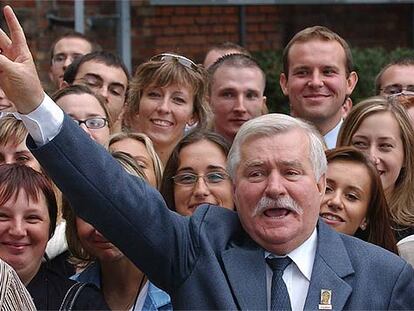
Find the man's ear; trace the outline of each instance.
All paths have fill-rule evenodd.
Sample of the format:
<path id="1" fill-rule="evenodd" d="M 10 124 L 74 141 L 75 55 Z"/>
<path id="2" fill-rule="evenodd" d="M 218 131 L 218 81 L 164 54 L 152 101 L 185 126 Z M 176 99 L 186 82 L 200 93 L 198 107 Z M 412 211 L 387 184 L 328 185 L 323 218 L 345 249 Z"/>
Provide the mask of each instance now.
<path id="1" fill-rule="evenodd" d="M 319 192 L 321 196 L 321 200 L 322 199 L 325 193 L 326 187 L 326 176 L 324 173 L 320 178 L 318 182 L 317 183 L 318 192 Z"/>
<path id="2" fill-rule="evenodd" d="M 194 112 L 192 116 L 186 123 L 188 126 L 192 126 L 194 125 L 198 122 L 198 118 L 196 114 Z"/>
<path id="3" fill-rule="evenodd" d="M 268 114 L 269 112 L 268 108 L 266 104 L 267 100 L 267 97 L 265 96 L 263 96 L 263 101 L 262 105 L 261 114 L 262 115 Z"/>
<path id="4" fill-rule="evenodd" d="M 283 93 L 286 96 L 288 96 L 288 80 L 285 74 L 282 72 L 280 75 L 279 83 Z"/>
<path id="5" fill-rule="evenodd" d="M 347 89 L 346 93 L 349 97 L 353 91 L 358 81 L 358 76 L 356 72 L 354 71 L 352 71 L 349 75 L 347 79 Z"/>
<path id="6" fill-rule="evenodd" d="M 59 89 L 62 89 L 70 86 L 66 81 L 63 80 L 60 82 Z"/>

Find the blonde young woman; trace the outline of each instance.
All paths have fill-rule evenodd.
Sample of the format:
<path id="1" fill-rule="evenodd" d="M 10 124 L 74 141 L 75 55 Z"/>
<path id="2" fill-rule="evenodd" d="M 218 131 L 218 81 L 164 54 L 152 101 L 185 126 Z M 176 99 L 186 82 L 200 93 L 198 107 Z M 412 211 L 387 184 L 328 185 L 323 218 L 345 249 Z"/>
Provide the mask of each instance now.
<path id="1" fill-rule="evenodd" d="M 153 142 L 155 149 L 163 164 L 165 164 L 178 141 L 183 137 L 186 127 L 205 128 L 208 122 L 210 111 L 207 99 L 208 93 L 208 82 L 206 70 L 189 59 L 180 55 L 165 53 L 152 57 L 149 61 L 142 64 L 138 67 L 131 81 L 124 118 L 124 126 L 131 131 L 145 133 Z"/>
<path id="2" fill-rule="evenodd" d="M 109 142 L 109 150 L 112 152 L 123 152 L 129 154 L 137 163 L 144 173 L 148 181 L 158 189 L 160 188 L 163 172 L 163 165 L 154 148 L 152 141 L 146 134 L 140 133 L 130 133 L 120 132 L 122 133 L 117 133 L 111 136 Z"/>
<path id="3" fill-rule="evenodd" d="M 365 100 L 356 105 L 344 121 L 338 136 L 337 146 L 344 146 L 351 145 L 368 155 L 375 166 L 380 176 L 387 200 L 397 240 L 401 240 L 406 236 L 414 234 L 414 152 L 414 131 L 410 123 L 409 117 L 402 106 L 382 97 L 373 97 Z"/>

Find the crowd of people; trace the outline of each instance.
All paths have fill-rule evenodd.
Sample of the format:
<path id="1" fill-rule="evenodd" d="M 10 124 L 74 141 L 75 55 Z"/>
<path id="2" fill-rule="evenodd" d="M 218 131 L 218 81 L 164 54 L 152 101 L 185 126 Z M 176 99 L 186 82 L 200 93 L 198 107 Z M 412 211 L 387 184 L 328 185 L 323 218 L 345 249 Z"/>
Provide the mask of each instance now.
<path id="1" fill-rule="evenodd" d="M 233 43 L 219 44 L 208 50 L 202 65 L 182 55 L 167 53 L 156 55 L 139 65 L 132 77 L 118 56 L 104 50 L 80 33 L 68 33 L 57 39 L 51 46 L 49 75 L 55 90 L 48 94 L 44 91 L 22 29 L 10 6 L 6 6 L 3 13 L 10 33 L 0 32 L 0 310 L 139 310 L 206 309 L 303 310 L 307 309 L 404 310 L 414 309 L 414 113 L 414 58 L 394 61 L 383 68 L 376 79 L 374 96 L 353 105 L 351 95 L 362 73 L 355 72 L 348 43 L 336 33 L 322 26 L 309 27 L 297 33 L 284 49 L 280 86 L 289 103 L 291 115 L 269 114 L 265 95 L 266 75 L 249 51 Z"/>

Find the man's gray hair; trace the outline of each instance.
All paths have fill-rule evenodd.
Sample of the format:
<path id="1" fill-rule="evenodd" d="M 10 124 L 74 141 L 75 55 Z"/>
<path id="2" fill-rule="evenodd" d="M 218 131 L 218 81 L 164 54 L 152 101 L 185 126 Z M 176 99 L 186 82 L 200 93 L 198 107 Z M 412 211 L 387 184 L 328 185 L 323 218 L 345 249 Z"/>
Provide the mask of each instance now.
<path id="1" fill-rule="evenodd" d="M 315 177 L 317 182 L 323 174 L 326 173 L 327 167 L 327 162 L 324 151 L 325 147 L 323 139 L 315 128 L 311 125 L 299 119 L 282 114 L 267 114 L 253 119 L 243 124 L 239 130 L 233 142 L 233 144 L 229 152 L 227 162 L 228 171 L 234 182 L 236 175 L 236 171 L 240 161 L 240 151 L 241 147 L 249 138 L 256 137 L 268 137 L 287 132 L 296 129 L 302 129 L 309 139 L 309 159 L 313 167 Z"/>

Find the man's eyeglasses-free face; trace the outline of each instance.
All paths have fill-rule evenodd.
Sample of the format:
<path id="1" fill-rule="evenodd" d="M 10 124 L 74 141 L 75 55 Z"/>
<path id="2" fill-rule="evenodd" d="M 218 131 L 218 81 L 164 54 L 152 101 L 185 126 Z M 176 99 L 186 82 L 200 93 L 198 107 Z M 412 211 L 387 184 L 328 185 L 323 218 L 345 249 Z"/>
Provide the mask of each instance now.
<path id="1" fill-rule="evenodd" d="M 195 71 L 198 71 L 198 65 L 196 64 L 191 60 L 183 56 L 176 54 L 167 53 L 163 53 L 163 54 L 156 55 L 150 58 L 150 61 L 167 61 L 165 62 L 171 61 L 175 61 L 179 63 L 185 67 L 191 69 Z"/>
<path id="2" fill-rule="evenodd" d="M 408 95 L 414 95 L 414 85 L 408 85 L 404 86 L 400 84 L 391 84 L 393 85 L 388 85 L 381 89 L 382 92 L 387 95 L 395 95 L 399 94 Z"/>
<path id="3" fill-rule="evenodd" d="M 199 175 L 191 173 L 181 173 L 174 176 L 172 178 L 175 184 L 185 186 L 193 186 L 198 182 L 199 178 L 203 178 L 204 182 L 208 185 L 213 185 L 218 184 L 224 181 L 229 179 L 230 177 L 227 173 L 218 171 L 216 172 L 210 172 L 206 174 L 201 174 Z"/>
<path id="4" fill-rule="evenodd" d="M 98 117 L 94 117 L 83 120 L 81 120 L 73 119 L 73 120 L 78 123 L 79 127 L 81 124 L 85 124 L 85 126 L 89 129 L 99 129 L 104 127 L 108 124 L 108 120 L 106 118 Z"/>
<path id="5" fill-rule="evenodd" d="M 89 73 L 84 76 L 84 77 L 76 79 L 74 80 L 79 83 L 87 86 L 95 92 L 99 92 L 104 86 L 105 82 L 101 76 L 95 74 Z M 107 86 L 108 90 L 112 95 L 117 96 L 124 97 L 126 92 L 126 88 L 120 83 L 114 83 L 116 82 L 112 83 Z"/>
<path id="6" fill-rule="evenodd" d="M 52 59 L 52 63 L 55 64 L 61 65 L 65 62 L 67 58 L 70 58 L 72 63 L 75 59 L 82 57 L 84 55 L 79 53 L 71 54 L 67 55 L 67 54 L 60 53 L 60 54 L 53 55 Z"/>

